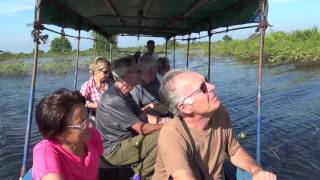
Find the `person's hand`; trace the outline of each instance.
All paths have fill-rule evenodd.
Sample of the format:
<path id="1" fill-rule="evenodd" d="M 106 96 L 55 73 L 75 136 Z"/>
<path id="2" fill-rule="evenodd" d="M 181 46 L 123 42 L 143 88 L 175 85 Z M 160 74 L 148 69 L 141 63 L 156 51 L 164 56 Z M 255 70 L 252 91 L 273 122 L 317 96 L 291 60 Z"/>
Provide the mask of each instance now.
<path id="1" fill-rule="evenodd" d="M 158 119 L 158 124 L 162 124 L 172 119 L 173 118 L 167 117 L 161 117 L 159 118 Z"/>
<path id="2" fill-rule="evenodd" d="M 253 173 L 252 176 L 252 180 L 276 180 L 276 175 L 270 172 L 266 171 L 262 169 L 259 169 Z"/>
<path id="3" fill-rule="evenodd" d="M 158 119 L 159 117 L 153 115 L 147 114 L 146 114 L 148 121 L 148 123 L 153 124 L 158 124 Z"/>
<path id="4" fill-rule="evenodd" d="M 148 122 L 148 118 L 146 113 L 141 113 L 139 116 L 139 118 L 142 122 L 147 123 Z"/>
<path id="5" fill-rule="evenodd" d="M 150 103 L 146 105 L 142 108 L 140 109 L 144 112 L 146 112 L 151 109 L 154 109 L 154 103 Z"/>
<path id="6" fill-rule="evenodd" d="M 156 111 L 162 114 L 164 114 L 168 112 L 167 107 L 161 103 L 150 103 L 146 105 L 141 109 L 143 112 L 147 112 L 151 110 L 151 109 Z"/>

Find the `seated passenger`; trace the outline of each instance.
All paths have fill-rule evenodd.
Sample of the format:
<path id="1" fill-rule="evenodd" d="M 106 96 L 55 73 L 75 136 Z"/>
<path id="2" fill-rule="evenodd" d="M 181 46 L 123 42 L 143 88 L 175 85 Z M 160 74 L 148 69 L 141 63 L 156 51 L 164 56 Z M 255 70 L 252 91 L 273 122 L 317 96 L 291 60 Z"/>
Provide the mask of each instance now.
<path id="1" fill-rule="evenodd" d="M 32 176 L 34 180 L 89 180 L 96 180 L 98 176 L 99 161 L 103 151 L 102 141 L 99 133 L 92 125 L 85 108 L 85 98 L 78 92 L 72 92 L 65 89 L 60 89 L 50 95 L 43 97 L 36 108 L 36 121 L 40 131 L 44 139 L 37 143 L 33 150 L 33 159 Z"/>
<path id="2" fill-rule="evenodd" d="M 203 76 L 195 72 L 184 70 L 175 70 L 170 72 L 164 77 L 161 89 L 161 97 L 172 112 L 176 115 L 174 119 L 166 123 L 160 131 L 158 145 L 158 152 L 153 180 L 161 180 L 170 178 L 175 179 L 201 180 L 218 179 L 224 179 L 223 174 L 223 166 L 225 158 L 230 158 L 231 162 L 235 165 L 251 173 L 253 179 L 276 179 L 275 175 L 262 169 L 246 152 L 240 145 L 233 133 L 231 123 L 228 112 L 221 103 L 215 92 L 215 88 L 214 84 L 207 83 Z"/>
<path id="3" fill-rule="evenodd" d="M 156 61 L 153 56 L 147 55 L 145 55 L 140 58 L 142 70 L 141 77 L 141 83 L 137 85 L 132 89 L 130 93 L 132 94 L 133 98 L 135 101 L 139 106 L 147 115 L 151 114 L 158 117 L 157 123 L 161 122 L 162 123 L 170 119 L 171 118 L 162 118 L 170 116 L 170 114 L 167 114 L 167 108 L 160 103 L 159 89 L 161 84 L 157 77 L 156 78 L 157 72 L 157 65 Z"/>
<path id="4" fill-rule="evenodd" d="M 140 83 L 140 69 L 133 56 L 129 56 L 113 61 L 112 67 L 115 79 L 115 83 L 102 95 L 100 103 L 98 105 L 96 117 L 97 123 L 97 127 L 100 131 L 103 137 L 104 149 L 103 159 L 109 164 L 116 166 L 131 165 L 135 173 L 147 178 L 150 178 L 153 173 L 155 160 L 157 151 L 157 146 L 158 132 L 162 126 L 161 124 L 150 124 L 149 122 L 155 122 L 158 120 L 154 117 L 150 116 L 146 119 L 143 115 L 139 106 L 137 105 L 129 92 L 136 85 Z"/>
<path id="5" fill-rule="evenodd" d="M 140 51 L 136 51 L 134 55 L 133 55 L 137 62 L 140 58 L 141 54 L 141 52 Z"/>
<path id="6" fill-rule="evenodd" d="M 109 61 L 105 58 L 101 57 L 96 57 L 96 58 L 92 64 L 90 64 L 90 72 L 89 70 L 90 75 L 90 79 L 83 84 L 80 91 L 82 95 L 86 98 L 86 108 L 90 108 L 95 110 L 100 99 L 102 94 L 107 90 L 110 85 L 114 83 L 114 81 L 111 72 L 111 65 Z"/>
<path id="7" fill-rule="evenodd" d="M 150 55 L 145 55 L 140 58 L 142 70 L 141 75 L 141 82 L 132 89 L 131 93 L 136 103 L 142 108 L 147 105 L 151 103 L 158 103 L 160 102 L 160 98 L 159 94 L 160 86 L 161 85 L 159 81 L 156 77 L 157 71 L 157 63 L 154 57 Z"/>
<path id="8" fill-rule="evenodd" d="M 170 70 L 170 66 L 169 59 L 165 57 L 161 57 L 159 58 L 158 58 L 157 62 L 158 72 L 157 77 L 159 80 L 160 81 L 161 81 L 163 76 Z"/>

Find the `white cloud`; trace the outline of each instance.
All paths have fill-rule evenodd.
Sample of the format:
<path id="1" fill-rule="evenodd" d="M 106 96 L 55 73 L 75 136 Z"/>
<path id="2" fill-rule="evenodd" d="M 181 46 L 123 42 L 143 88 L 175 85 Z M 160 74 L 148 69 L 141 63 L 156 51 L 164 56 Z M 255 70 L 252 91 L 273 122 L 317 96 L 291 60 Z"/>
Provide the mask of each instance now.
<path id="1" fill-rule="evenodd" d="M 13 15 L 19 12 L 23 11 L 30 10 L 34 9 L 35 1 L 33 0 L 1 0 L 0 3 L 0 14 L 11 15 Z"/>

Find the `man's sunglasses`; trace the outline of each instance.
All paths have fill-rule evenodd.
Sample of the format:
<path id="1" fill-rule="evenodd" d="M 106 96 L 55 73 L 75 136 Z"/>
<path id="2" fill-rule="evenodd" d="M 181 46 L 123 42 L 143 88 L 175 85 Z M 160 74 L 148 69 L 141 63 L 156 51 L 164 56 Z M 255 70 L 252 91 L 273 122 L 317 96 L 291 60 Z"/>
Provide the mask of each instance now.
<path id="1" fill-rule="evenodd" d="M 181 102 L 184 103 L 185 100 L 199 93 L 200 92 L 205 93 L 203 94 L 207 94 L 208 91 L 207 86 L 205 81 L 203 82 L 202 82 L 199 88 L 189 95 L 182 100 Z"/>

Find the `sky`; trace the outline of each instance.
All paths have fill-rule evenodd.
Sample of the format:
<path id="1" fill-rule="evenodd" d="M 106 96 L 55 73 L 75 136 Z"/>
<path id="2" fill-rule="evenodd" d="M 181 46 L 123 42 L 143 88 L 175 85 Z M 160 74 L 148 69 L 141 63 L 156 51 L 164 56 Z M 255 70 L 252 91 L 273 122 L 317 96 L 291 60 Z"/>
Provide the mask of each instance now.
<path id="1" fill-rule="evenodd" d="M 34 8 L 35 0 L 0 0 L 0 50 L 5 51 L 9 51 L 14 53 L 23 52 L 28 53 L 32 52 L 34 45 L 31 35 L 32 28 L 26 25 L 33 22 L 34 16 Z M 280 31 L 289 32 L 300 29 L 306 29 L 314 27 L 320 28 L 320 0 L 269 0 L 269 7 L 268 20 L 272 27 L 267 29 L 267 33 L 271 31 Z M 122 37 L 118 37 L 118 47 L 130 47 L 140 45 L 145 45 L 147 40 L 151 39 L 155 40 L 156 44 L 162 44 L 165 42 L 163 38 L 152 38 Z M 246 38 L 254 32 L 254 28 L 249 30 L 243 30 L 230 32 L 226 33 L 233 38 L 238 39 Z M 43 32 L 49 35 L 49 40 L 47 44 L 40 46 L 40 49 L 47 51 L 50 46 L 50 40 L 60 36 L 49 32 Z M 89 40 L 81 40 L 80 50 L 84 50 L 92 47 L 92 42 Z M 77 31 L 67 29 L 64 31 L 68 34 L 77 36 Z M 74 49 L 76 46 L 76 40 L 72 38 L 69 39 Z M 226 34 L 213 36 L 213 40 L 218 40 Z M 82 31 L 80 36 L 89 36 L 88 32 Z M 49 27 L 60 31 L 61 28 L 50 26 Z"/>

